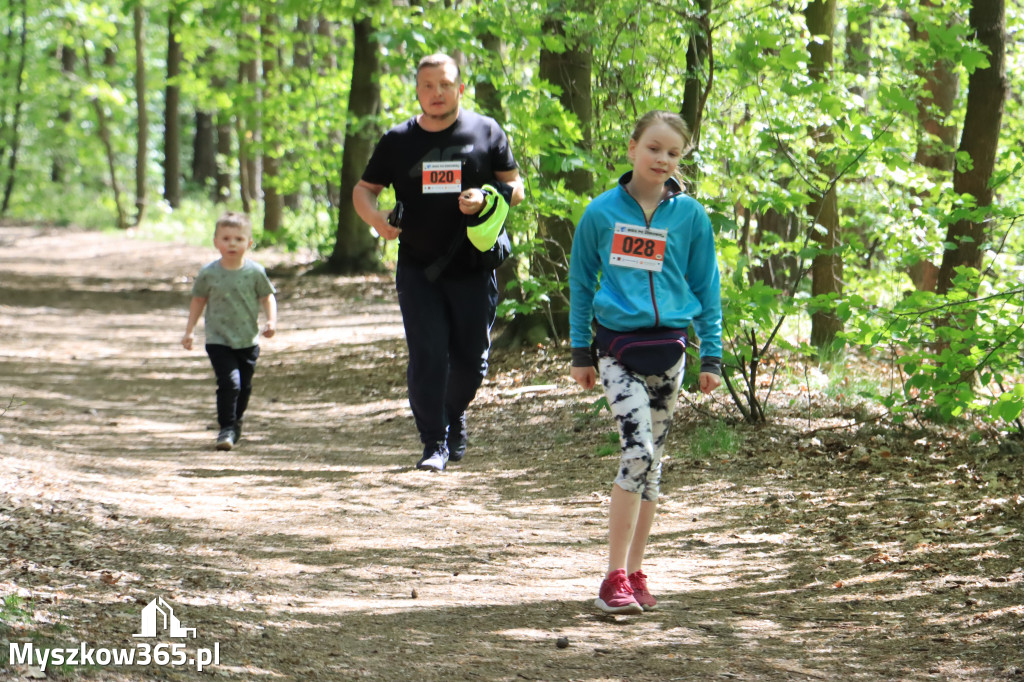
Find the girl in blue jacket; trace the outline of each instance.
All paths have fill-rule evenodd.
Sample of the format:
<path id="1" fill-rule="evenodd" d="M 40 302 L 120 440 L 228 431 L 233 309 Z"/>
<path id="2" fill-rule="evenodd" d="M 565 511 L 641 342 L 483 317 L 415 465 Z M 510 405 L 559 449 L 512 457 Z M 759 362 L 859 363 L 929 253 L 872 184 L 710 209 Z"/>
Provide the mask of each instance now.
<path id="1" fill-rule="evenodd" d="M 719 276 L 713 232 L 705 208 L 684 193 L 674 175 L 691 136 L 682 117 L 667 111 L 650 111 L 639 119 L 628 143 L 628 156 L 634 169 L 621 177 L 617 186 L 591 201 L 576 229 L 569 270 L 572 378 L 588 391 L 596 385 L 591 323 L 597 321 L 596 359 L 608 402 L 620 429 L 621 459 L 611 493 L 608 570 L 595 605 L 607 613 L 637 613 L 654 608 L 657 602 L 648 589 L 641 567 L 657 504 L 663 447 L 669 430 L 684 369 L 685 330 L 692 323 L 700 341 L 700 389 L 707 394 L 720 385 L 722 319 Z"/>

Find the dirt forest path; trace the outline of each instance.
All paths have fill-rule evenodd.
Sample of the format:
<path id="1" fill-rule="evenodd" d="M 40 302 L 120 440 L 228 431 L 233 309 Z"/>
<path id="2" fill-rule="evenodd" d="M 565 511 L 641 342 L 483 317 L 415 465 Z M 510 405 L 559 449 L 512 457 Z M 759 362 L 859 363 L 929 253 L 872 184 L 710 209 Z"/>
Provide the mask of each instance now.
<path id="1" fill-rule="evenodd" d="M 284 257 L 257 251 L 279 289 L 280 333 L 264 345 L 243 440 L 231 453 L 213 451 L 213 383 L 204 352 L 181 349 L 191 276 L 216 254 L 210 249 L 141 241 L 120 235 L 11 226 L 0 228 L 0 597 L 16 595 L 29 615 L 0 629 L 0 679 L 191 680 L 391 680 L 1020 679 L 1021 615 L 1008 593 L 1020 592 L 1022 576 L 1009 559 L 953 580 L 927 558 L 871 557 L 853 523 L 827 534 L 814 525 L 815 500 L 830 493 L 848 520 L 859 512 L 846 493 L 816 489 L 762 462 L 709 463 L 676 455 L 667 462 L 662 502 L 646 569 L 661 601 L 659 610 L 636 617 L 600 618 L 591 607 L 603 565 L 608 488 L 615 461 L 611 420 L 567 382 L 562 351 L 500 352 L 471 414 L 471 445 L 464 462 L 437 476 L 413 469 L 419 450 L 404 389 L 405 348 L 392 286 L 388 278 L 307 276 Z M 156 598 L 166 599 L 183 625 L 198 630 L 187 649 L 218 646 L 219 662 L 200 673 L 188 665 L 38 667 L 7 659 L 8 646 L 30 632 L 39 647 L 136 647 L 142 608 Z M 983 604 L 1001 599 L 999 613 L 980 618 L 981 607 L 962 613 L 967 594 Z M 680 422 L 669 450 L 682 453 L 691 424 Z"/>

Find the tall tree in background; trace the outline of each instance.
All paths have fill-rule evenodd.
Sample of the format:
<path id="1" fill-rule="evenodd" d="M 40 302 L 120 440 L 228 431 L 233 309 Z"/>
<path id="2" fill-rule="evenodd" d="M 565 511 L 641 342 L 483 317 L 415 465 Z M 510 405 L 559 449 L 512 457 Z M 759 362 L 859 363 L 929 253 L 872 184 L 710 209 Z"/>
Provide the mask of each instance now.
<path id="1" fill-rule="evenodd" d="M 125 229 L 129 227 L 127 214 L 122 197 L 123 193 L 117 173 L 118 163 L 112 140 L 112 132 L 104 102 L 97 91 L 88 99 L 96 116 L 97 132 L 105 153 L 115 207 L 116 215 L 116 224 L 119 229 Z M 82 38 L 82 56 L 86 77 L 91 84 L 96 80 L 89 56 L 89 41 Z M 105 50 L 104 62 L 105 66 L 112 66 L 114 62 L 112 50 Z"/>
<path id="2" fill-rule="evenodd" d="M 711 69 L 713 62 L 709 62 L 709 58 L 714 59 L 711 50 L 711 30 L 710 15 L 712 7 L 711 0 L 697 0 L 698 15 L 694 29 L 688 41 L 686 56 L 686 77 L 683 100 L 680 113 L 690 130 L 692 149 L 699 147 L 700 129 L 706 99 L 711 87 L 713 78 Z"/>
<path id="3" fill-rule="evenodd" d="M 133 9 L 133 33 L 135 49 L 135 94 L 137 122 L 135 172 L 136 214 L 133 220 L 133 225 L 140 225 L 144 219 L 147 201 L 147 171 L 149 128 L 147 111 L 145 30 L 146 20 L 146 10 L 141 0 L 136 0 Z"/>
<path id="4" fill-rule="evenodd" d="M 335 272 L 349 272 L 368 271 L 378 268 L 379 264 L 375 255 L 377 246 L 365 223 L 356 214 L 352 198 L 352 194 L 370 157 L 378 134 L 376 120 L 382 102 L 378 78 L 380 66 L 380 47 L 375 36 L 374 20 L 370 15 L 353 18 L 353 59 L 351 83 L 348 102 L 348 113 L 342 160 L 337 231 L 335 245 L 326 265 L 329 270 Z"/>
<path id="5" fill-rule="evenodd" d="M 542 32 L 550 41 L 545 41 L 539 55 L 539 77 L 552 86 L 563 109 L 576 117 L 583 135 L 581 145 L 589 150 L 592 144 L 593 105 L 591 84 L 593 60 L 589 43 L 577 36 L 570 35 L 568 18 L 564 7 L 559 7 L 543 19 Z M 574 223 L 568 214 L 549 211 L 540 216 L 538 230 L 543 246 L 541 252 L 535 255 L 532 267 L 547 278 L 559 282 L 568 282 L 568 268 L 574 230 Z M 564 168 L 561 156 L 556 154 L 541 159 L 541 183 L 549 188 L 561 186 L 577 195 L 590 196 L 593 189 L 593 176 L 588 168 Z M 552 334 L 562 339 L 568 335 L 568 299 L 564 298 L 557 303 L 553 302 L 548 321 Z M 584 15 L 593 13 L 593 7 L 589 0 L 569 2 L 573 12 Z"/>
<path id="6" fill-rule="evenodd" d="M 181 154 L 180 87 L 178 80 L 181 71 L 182 49 L 178 34 L 179 12 L 174 2 L 170 4 L 168 11 L 168 31 L 166 69 L 167 81 L 165 90 L 164 125 L 164 198 L 173 209 L 179 207 L 181 202 L 180 163 Z"/>
<path id="7" fill-rule="evenodd" d="M 978 208 L 992 205 L 993 191 L 990 185 L 995 165 L 1001 124 L 1008 85 L 1005 70 L 1005 0 L 974 0 L 969 15 L 969 25 L 977 40 L 987 51 L 988 65 L 974 70 L 968 79 L 967 106 L 959 148 L 959 152 L 971 161 L 957 163 L 953 176 L 954 194 L 972 196 Z M 944 252 L 938 275 L 937 292 L 944 294 L 951 289 L 956 267 L 965 266 L 980 269 L 982 265 L 982 249 L 987 237 L 986 223 L 967 217 L 949 224 L 945 241 L 948 246 Z"/>
<path id="8" fill-rule="evenodd" d="M 261 118 L 265 148 L 263 154 L 264 230 L 268 232 L 275 232 L 281 228 L 283 219 L 284 200 L 279 187 L 279 179 L 281 160 L 280 146 L 277 142 L 277 131 L 269 128 L 279 122 L 263 107 Z M 262 80 L 264 96 L 261 106 L 274 94 L 278 94 L 279 87 L 272 85 L 277 71 L 281 64 L 276 39 L 280 22 L 277 13 L 269 12 L 264 15 L 261 25 Z"/>
<path id="9" fill-rule="evenodd" d="M 0 134 L 0 160 L 3 164 L 4 171 L 0 176 L 4 178 L 3 187 L 3 198 L 0 204 L 0 216 L 7 213 L 14 186 L 20 146 L 20 128 L 24 94 L 24 84 L 27 50 L 27 0 L 21 0 L 20 9 L 16 9 L 14 3 L 10 3 L 3 43 L 4 62 L 0 80 L 0 120 L 3 124 Z"/>
<path id="10" fill-rule="evenodd" d="M 250 12 L 243 12 L 242 21 L 243 25 L 239 43 L 244 55 L 243 60 L 239 65 L 238 78 L 240 88 L 245 94 L 247 106 L 241 107 L 235 118 L 238 154 L 240 195 L 245 213 L 251 213 L 253 201 L 259 198 L 261 191 L 261 162 L 256 149 L 261 138 L 258 108 L 260 100 L 259 66 L 258 62 L 259 44 L 257 40 L 253 39 L 251 26 L 257 22 L 258 17 Z"/>
<path id="11" fill-rule="evenodd" d="M 953 166 L 957 127 L 950 119 L 959 89 L 959 78 L 954 63 L 943 54 L 937 53 L 916 66 L 917 76 L 923 84 L 923 89 L 916 99 L 919 126 L 917 147 L 914 159 L 915 163 L 943 174 L 950 172 Z M 936 291 L 938 270 L 931 259 L 923 258 L 909 268 L 910 276 L 918 290 Z M 906 19 L 910 39 L 924 48 L 929 42 L 929 33 L 911 14 Z M 930 0 L 921 0 L 920 5 L 921 12 L 934 12 L 935 4 Z"/>
<path id="12" fill-rule="evenodd" d="M 841 241 L 837 197 L 834 180 L 836 173 L 835 162 L 826 157 L 827 149 L 833 143 L 833 133 L 829 124 L 816 127 L 812 132 L 814 139 L 814 155 L 817 165 L 817 181 L 811 190 L 812 200 L 808 207 L 808 213 L 811 220 L 811 237 L 823 251 L 814 257 L 812 265 L 812 295 L 816 297 L 842 293 L 843 261 L 838 251 Z M 807 27 L 812 37 L 808 47 L 809 52 L 808 75 L 819 86 L 827 89 L 833 64 L 836 9 L 836 0 L 815 0 L 807 4 L 805 12 Z M 843 328 L 843 324 L 831 306 L 812 312 L 811 344 L 821 348 L 829 347 Z"/>
<path id="13" fill-rule="evenodd" d="M 74 76 L 76 56 L 73 46 L 61 43 L 58 48 L 58 58 L 60 62 L 61 78 L 61 85 L 60 90 L 63 94 L 58 105 L 57 119 L 62 140 L 68 135 L 70 124 L 72 120 L 72 93 L 78 89 L 70 82 Z M 50 178 L 53 183 L 61 184 L 65 182 L 68 161 L 70 156 L 65 144 L 58 144 L 51 150 L 52 156 Z"/>

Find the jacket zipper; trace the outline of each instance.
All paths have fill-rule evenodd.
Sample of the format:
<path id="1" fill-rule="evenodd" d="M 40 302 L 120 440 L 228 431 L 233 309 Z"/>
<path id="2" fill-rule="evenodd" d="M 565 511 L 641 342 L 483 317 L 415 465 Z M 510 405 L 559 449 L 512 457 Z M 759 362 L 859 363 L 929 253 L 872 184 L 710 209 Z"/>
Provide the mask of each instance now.
<path id="1" fill-rule="evenodd" d="M 648 271 L 650 297 L 651 297 L 653 311 L 655 316 L 654 327 L 660 327 L 660 314 L 655 295 L 653 275 L 655 273 Z M 651 218 L 649 220 L 638 200 L 627 191 L 625 193 L 635 202 L 643 215 L 646 229 L 650 229 L 654 216 L 659 208 L 667 199 L 662 199 L 651 214 Z"/>

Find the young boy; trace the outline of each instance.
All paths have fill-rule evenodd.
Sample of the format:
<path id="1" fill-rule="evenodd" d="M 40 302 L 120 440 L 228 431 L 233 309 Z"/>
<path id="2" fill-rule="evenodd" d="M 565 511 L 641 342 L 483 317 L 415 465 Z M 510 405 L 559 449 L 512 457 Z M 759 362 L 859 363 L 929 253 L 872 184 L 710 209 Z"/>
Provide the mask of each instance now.
<path id="1" fill-rule="evenodd" d="M 206 265 L 199 271 L 193 286 L 189 317 L 181 345 L 187 350 L 193 349 L 194 329 L 205 308 L 205 347 L 215 373 L 217 382 L 217 413 L 220 429 L 216 443 L 217 450 L 231 450 L 241 435 L 243 417 L 252 389 L 252 379 L 259 354 L 258 338 L 260 333 L 258 323 L 259 307 L 263 309 L 266 319 L 262 334 L 267 339 L 275 335 L 277 311 L 274 286 L 270 281 L 263 266 L 245 258 L 246 251 L 253 245 L 251 222 L 246 214 L 226 211 L 217 221 L 213 241 L 222 258 Z"/>

